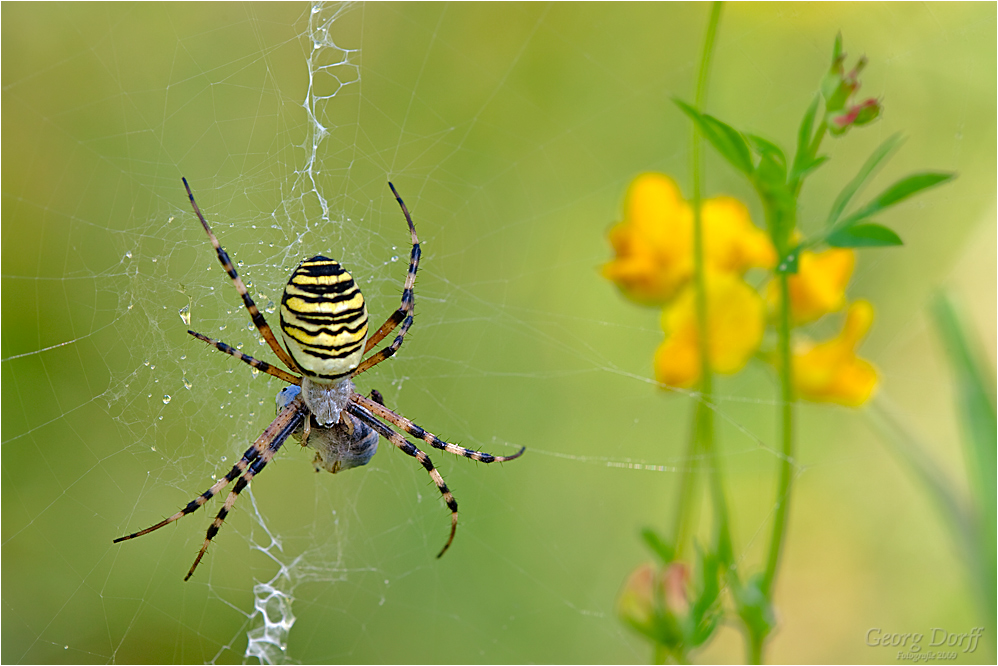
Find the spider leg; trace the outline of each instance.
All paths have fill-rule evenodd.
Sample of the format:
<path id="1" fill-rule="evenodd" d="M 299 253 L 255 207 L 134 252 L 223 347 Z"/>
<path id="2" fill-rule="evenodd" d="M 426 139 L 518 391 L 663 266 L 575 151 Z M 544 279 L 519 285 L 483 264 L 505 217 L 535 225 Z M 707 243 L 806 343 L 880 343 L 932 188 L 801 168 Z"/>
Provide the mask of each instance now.
<path id="1" fill-rule="evenodd" d="M 113 540 L 113 544 L 139 537 L 159 529 L 195 511 L 202 506 L 233 480 L 244 472 L 249 465 L 259 458 L 274 437 L 280 434 L 284 421 L 289 417 L 284 413 L 296 402 L 293 402 L 271 423 L 226 475 L 220 479 L 207 490 L 189 503 L 181 510 L 162 521 L 148 528 Z M 301 411 L 302 404 L 299 399 L 296 407 L 293 411 Z"/>
<path id="2" fill-rule="evenodd" d="M 351 400 L 375 415 L 395 425 L 414 437 L 419 438 L 433 447 L 456 455 L 460 455 L 484 463 L 503 462 L 513 460 L 521 456 L 525 450 L 525 446 L 511 456 L 496 456 L 470 449 L 443 441 L 433 434 L 425 430 L 407 418 L 398 414 L 376 401 L 365 397 L 355 392 L 351 396 Z"/>
<path id="3" fill-rule="evenodd" d="M 455 536 L 458 518 L 458 509 L 456 501 L 443 479 L 426 454 L 399 434 L 381 422 L 365 409 L 356 404 L 351 404 L 345 409 L 365 423 L 398 448 L 408 455 L 415 458 L 420 462 L 440 491 L 448 507 L 451 511 L 451 530 L 447 541 L 437 556 L 439 558 L 448 550 Z"/>
<path id="4" fill-rule="evenodd" d="M 388 334 L 401 324 L 401 328 L 397 336 L 390 345 L 362 362 L 351 376 L 356 376 L 391 356 L 399 349 L 408 330 L 412 326 L 414 303 L 414 284 L 421 254 L 420 244 L 409 211 L 391 182 L 388 183 L 405 216 L 411 233 L 412 247 L 409 266 L 403 289 L 400 307 L 385 322 L 366 342 L 364 353 L 368 352 L 384 339 Z"/>
<path id="5" fill-rule="evenodd" d="M 233 487 L 220 510 L 207 530 L 205 540 L 193 564 L 184 579 L 185 582 L 190 579 L 206 552 L 212 540 L 217 534 L 240 494 L 252 480 L 267 464 L 274 456 L 286 440 L 300 424 L 307 412 L 299 397 L 281 412 L 264 434 L 272 430 L 276 425 L 279 429 L 272 436 L 266 447 L 249 466 Z"/>
<path id="6" fill-rule="evenodd" d="M 226 251 L 222 248 L 196 203 L 192 191 L 185 178 L 181 178 L 185 187 L 194 210 L 216 251 L 219 260 L 223 268 L 233 283 L 240 295 L 253 323 L 278 358 L 291 370 L 300 372 L 300 369 L 290 356 L 279 343 L 262 313 L 258 309 L 241 279 L 238 275 Z"/>
<path id="7" fill-rule="evenodd" d="M 282 380 L 291 384 L 300 385 L 302 379 L 270 364 L 247 355 L 223 342 L 216 340 L 194 331 L 188 329 L 188 333 L 198 339 L 214 347 L 221 352 L 231 355 L 258 370 Z"/>

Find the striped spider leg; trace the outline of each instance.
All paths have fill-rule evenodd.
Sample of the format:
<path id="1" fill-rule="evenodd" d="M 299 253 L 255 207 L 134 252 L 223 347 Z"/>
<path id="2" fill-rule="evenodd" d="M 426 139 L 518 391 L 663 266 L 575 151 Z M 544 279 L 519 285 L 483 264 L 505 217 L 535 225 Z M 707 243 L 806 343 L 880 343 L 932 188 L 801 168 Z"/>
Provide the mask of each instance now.
<path id="1" fill-rule="evenodd" d="M 207 234 L 215 250 L 220 263 L 240 295 L 253 323 L 270 348 L 286 367 L 295 372 L 302 372 L 296 363 L 280 345 L 265 318 L 259 310 L 250 296 L 247 289 L 235 269 L 227 253 L 221 246 L 199 208 L 186 178 L 181 178 L 194 211 Z M 187 331 L 192 335 L 199 336 L 192 331 Z"/>
<path id="2" fill-rule="evenodd" d="M 457 527 L 457 503 L 428 456 L 379 419 L 385 420 L 435 448 L 485 463 L 509 461 L 521 456 L 524 449 L 511 456 L 494 456 L 445 442 L 385 406 L 379 393 L 373 391 L 370 399 L 355 392 L 352 378 L 396 354 L 413 322 L 415 280 L 421 252 L 418 237 L 408 209 L 392 184 L 388 183 L 406 219 L 413 244 L 399 308 L 368 338 L 368 316 L 364 298 L 350 274 L 338 262 L 319 255 L 300 263 L 290 277 L 281 300 L 280 327 L 286 348 L 281 346 L 198 207 L 188 182 L 182 179 L 191 204 L 215 251 L 220 263 L 237 290 L 257 330 L 287 370 L 245 354 L 227 344 L 191 330 L 187 333 L 256 369 L 290 384 L 277 395 L 278 415 L 225 476 L 175 514 L 146 529 L 115 539 L 116 543 L 148 534 L 197 510 L 234 480 L 238 479 L 209 528 L 203 544 L 185 580 L 193 574 L 241 492 L 270 461 L 290 435 L 316 450 L 315 467 L 334 473 L 366 464 L 375 453 L 379 435 L 420 462 L 440 491 L 452 515 L 450 536 L 438 557 L 450 547 Z M 398 333 L 389 345 L 363 358 L 398 327 Z"/>
<path id="3" fill-rule="evenodd" d="M 295 429 L 299 427 L 306 412 L 301 399 L 297 398 L 284 408 L 226 475 L 176 513 L 160 522 L 146 529 L 114 539 L 113 544 L 139 537 L 159 529 L 197 510 L 218 493 L 234 479 L 239 478 L 207 531 L 205 540 L 194 562 L 184 580 L 189 580 L 203 557 L 211 541 L 220 529 L 225 519 L 241 492 L 249 483 L 268 463 Z"/>
<path id="4" fill-rule="evenodd" d="M 400 348 L 405 335 L 413 323 L 414 297 L 414 287 L 421 251 L 420 245 L 412 219 L 406 206 L 390 181 L 389 186 L 404 214 L 411 234 L 412 246 L 409 265 L 404 283 L 400 306 L 368 340 L 363 353 L 368 353 L 401 323 L 401 328 L 397 336 L 389 346 L 365 359 L 353 372 L 351 378 L 358 375 L 391 356 Z"/>
<path id="5" fill-rule="evenodd" d="M 351 396 L 352 404 L 348 405 L 347 410 L 384 437 L 406 454 L 417 459 L 429 474 L 441 493 L 452 515 L 450 534 L 444 546 L 437 555 L 439 559 L 450 547 L 455 537 L 458 518 L 458 509 L 456 500 L 430 459 L 424 452 L 375 417 L 390 421 L 410 434 L 421 439 L 442 450 L 486 463 L 514 460 L 523 454 L 525 446 L 512 456 L 495 456 L 445 442 L 406 419 L 385 407 L 381 400 L 370 399 L 355 393 Z"/>

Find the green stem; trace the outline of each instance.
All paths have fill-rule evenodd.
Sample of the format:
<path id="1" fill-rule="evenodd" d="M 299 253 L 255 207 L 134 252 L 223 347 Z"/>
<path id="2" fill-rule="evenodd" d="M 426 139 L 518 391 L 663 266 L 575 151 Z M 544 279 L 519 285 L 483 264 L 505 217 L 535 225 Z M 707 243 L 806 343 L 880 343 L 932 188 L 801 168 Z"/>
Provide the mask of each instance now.
<path id="1" fill-rule="evenodd" d="M 707 353 L 707 307 L 703 233 L 700 207 L 701 199 L 702 162 L 701 158 L 702 136 L 694 123 L 691 146 L 691 155 L 694 258 L 694 282 L 698 328 L 698 344 L 700 351 L 700 393 L 687 452 L 694 463 L 694 469 L 683 480 L 674 532 L 677 557 L 681 554 L 692 530 L 692 515 L 696 502 L 696 478 L 700 469 L 699 456 L 704 452 L 711 463 L 711 486 L 721 534 L 727 535 L 727 516 L 720 474 L 714 451 L 713 377 Z M 722 2 L 713 2 L 711 9 L 698 72 L 694 104 L 699 109 L 704 108 L 712 54 L 722 6 Z"/>
<path id="2" fill-rule="evenodd" d="M 827 121 L 823 119 L 815 132 L 811 142 L 808 147 L 808 157 L 813 159 L 817 154 L 821 144 L 827 133 Z M 802 176 L 790 183 L 795 199 L 799 196 L 804 180 Z"/>
<path id="3" fill-rule="evenodd" d="M 763 650 L 762 651 L 763 645 L 764 637 L 754 633 L 750 633 L 749 640 L 749 657 L 747 663 L 752 664 L 762 664 Z"/>
<path id="4" fill-rule="evenodd" d="M 698 411 L 694 416 L 691 426 L 685 459 L 690 461 L 691 468 L 689 473 L 682 475 L 679 498 L 674 526 L 672 543 L 675 549 L 675 560 L 682 559 L 686 545 L 690 538 L 693 526 L 696 522 L 696 516 L 698 479 L 701 468 L 700 462 L 702 453 L 697 425 Z"/>
<path id="5" fill-rule="evenodd" d="M 705 103 L 710 63 L 713 53 L 714 43 L 723 3 L 719 1 L 714 1 L 712 6 L 704 41 L 704 45 L 699 69 L 695 97 L 695 104 L 698 110 L 702 110 Z"/>
<path id="6" fill-rule="evenodd" d="M 785 273 L 779 273 L 777 277 L 781 294 L 778 327 L 778 348 L 781 385 L 781 423 L 782 455 L 776 500 L 778 506 L 762 585 L 762 589 L 767 598 L 771 599 L 785 535 L 790 505 L 790 489 L 792 478 L 792 463 L 794 452 L 794 395 L 792 379 L 791 339 L 789 275 Z"/>
<path id="7" fill-rule="evenodd" d="M 703 225 L 701 211 L 702 189 L 702 137 L 698 127 L 694 122 L 691 152 L 694 264 L 694 281 L 698 336 L 698 347 L 700 351 L 700 394 L 695 417 L 695 437 L 709 464 L 709 476 L 716 521 L 715 544 L 726 562 L 730 549 L 730 541 L 727 511 L 720 464 L 716 454 L 714 435 L 714 416 L 713 375 L 708 352 L 709 340 L 708 304 Z M 702 52 L 694 101 L 697 110 L 702 112 L 705 106 L 711 59 L 722 8 L 722 2 L 713 2 Z"/>

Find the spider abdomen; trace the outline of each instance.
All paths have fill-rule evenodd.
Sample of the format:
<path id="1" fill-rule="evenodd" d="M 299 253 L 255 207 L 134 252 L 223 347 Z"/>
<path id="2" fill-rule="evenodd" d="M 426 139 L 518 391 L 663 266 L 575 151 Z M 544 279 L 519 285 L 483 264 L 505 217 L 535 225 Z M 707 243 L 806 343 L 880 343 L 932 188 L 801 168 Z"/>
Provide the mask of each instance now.
<path id="1" fill-rule="evenodd" d="M 368 331 L 368 317 L 364 298 L 352 277 L 337 261 L 321 256 L 316 256 L 301 263 L 292 274 L 283 294 L 280 311 L 280 323 L 283 336 L 289 352 L 304 374 L 321 383 L 334 382 L 349 375 L 359 364 L 363 354 Z"/>

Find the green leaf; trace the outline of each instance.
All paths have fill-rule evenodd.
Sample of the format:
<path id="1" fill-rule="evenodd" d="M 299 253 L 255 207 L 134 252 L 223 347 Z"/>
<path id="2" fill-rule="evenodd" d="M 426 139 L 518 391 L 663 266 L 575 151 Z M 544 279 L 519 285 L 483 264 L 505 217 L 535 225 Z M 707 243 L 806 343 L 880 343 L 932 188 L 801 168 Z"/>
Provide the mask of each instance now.
<path id="1" fill-rule="evenodd" d="M 798 181 L 828 161 L 829 157 L 826 155 L 821 155 L 799 165 L 795 165 L 792 175 L 792 178 Z"/>
<path id="2" fill-rule="evenodd" d="M 768 157 L 785 168 L 786 166 L 786 158 L 781 148 L 777 145 L 757 135 L 751 134 L 745 135 L 752 147 L 759 155 Z"/>
<path id="3" fill-rule="evenodd" d="M 950 299 L 942 295 L 932 303 L 932 312 L 950 359 L 957 386 L 957 400 L 961 413 L 967 451 L 968 466 L 981 506 L 993 514 L 995 510 L 996 476 L 996 443 L 998 439 L 998 418 L 994 396 L 995 378 L 984 360 L 986 356 L 972 338 L 964 319 Z M 994 518 L 989 521 L 994 528 Z"/>
<path id="4" fill-rule="evenodd" d="M 786 189 L 786 180 L 787 176 L 786 165 L 786 158 L 782 150 L 776 145 L 763 138 L 749 133 L 746 137 L 752 147 L 760 156 L 760 160 L 753 177 L 759 186 L 764 183 L 765 189 L 772 191 L 780 189 Z"/>
<path id="5" fill-rule="evenodd" d="M 921 172 L 907 177 L 896 183 L 886 190 L 872 202 L 881 209 L 895 204 L 921 191 L 946 182 L 954 178 L 955 174 L 948 172 Z"/>
<path id="6" fill-rule="evenodd" d="M 692 597 L 692 602 L 689 608 L 686 628 L 687 640 L 691 648 L 698 647 L 710 639 L 717 627 L 721 617 L 721 605 L 719 601 L 721 586 L 720 569 L 721 571 L 720 559 L 716 554 L 699 552 L 699 580 Z"/>
<path id="7" fill-rule="evenodd" d="M 797 140 L 797 147 L 794 159 L 792 171 L 793 178 L 798 179 L 805 173 L 811 169 L 805 169 L 805 165 L 813 161 L 809 154 L 811 146 L 814 123 L 820 99 L 820 95 L 815 95 L 810 105 L 803 118 L 798 131 Z"/>
<path id="8" fill-rule="evenodd" d="M 641 533 L 641 537 L 649 547 L 660 559 L 663 564 L 668 564 L 672 562 L 674 558 L 674 548 L 668 543 L 656 532 L 650 528 L 644 528 Z"/>
<path id="9" fill-rule="evenodd" d="M 755 574 L 743 585 L 733 585 L 733 595 L 736 609 L 750 635 L 761 644 L 776 626 L 775 612 L 768 594 L 765 589 L 764 576 L 760 574 Z"/>
<path id="10" fill-rule="evenodd" d="M 895 133 L 876 148 L 853 179 L 843 188 L 833 204 L 826 222 L 827 227 L 833 226 L 838 220 L 851 199 L 862 187 L 869 178 L 885 160 L 899 147 L 903 140 L 900 133 Z"/>
<path id="11" fill-rule="evenodd" d="M 896 204 L 910 197 L 919 192 L 947 182 L 955 178 L 955 174 L 948 172 L 920 172 L 906 177 L 895 183 L 884 191 L 859 211 L 851 215 L 841 225 L 848 226 L 863 218 L 867 217 Z"/>
<path id="12" fill-rule="evenodd" d="M 932 313 L 950 359 L 956 386 L 956 400 L 961 418 L 966 467 L 974 500 L 972 513 L 976 518 L 976 552 L 966 558 L 974 567 L 975 586 L 983 591 L 980 601 L 994 623 L 996 609 L 993 591 L 996 584 L 996 523 L 996 465 L 998 461 L 998 415 L 996 408 L 994 369 L 985 361 L 986 355 L 967 324 L 967 320 L 950 298 L 942 294 L 932 303 Z"/>
<path id="13" fill-rule="evenodd" d="M 836 230 L 829 234 L 826 239 L 827 244 L 833 247 L 845 248 L 903 246 L 901 238 L 892 230 L 883 225 L 872 223 L 856 224 Z"/>
<path id="14" fill-rule="evenodd" d="M 786 191 L 786 172 L 785 165 L 778 163 L 768 155 L 763 155 L 753 175 L 753 181 L 757 188 L 760 192 L 764 191 L 771 194 L 775 198 L 780 196 L 782 191 Z"/>
<path id="15" fill-rule="evenodd" d="M 693 107 L 678 99 L 673 99 L 677 106 L 693 120 L 707 139 L 730 164 L 746 175 L 752 175 L 754 167 L 748 145 L 745 139 L 737 130 L 708 114 L 702 114 Z"/>

